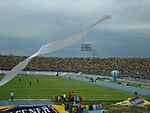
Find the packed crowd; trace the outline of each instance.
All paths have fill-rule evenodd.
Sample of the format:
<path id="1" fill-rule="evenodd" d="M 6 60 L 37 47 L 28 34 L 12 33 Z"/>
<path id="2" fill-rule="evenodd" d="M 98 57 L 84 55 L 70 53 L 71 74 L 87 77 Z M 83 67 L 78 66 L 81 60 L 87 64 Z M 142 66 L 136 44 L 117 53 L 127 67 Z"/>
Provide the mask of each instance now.
<path id="1" fill-rule="evenodd" d="M 63 105 L 66 111 L 68 111 L 70 113 L 82 113 L 83 111 L 87 111 L 91 110 L 90 111 L 96 110 L 100 110 L 104 107 L 101 106 L 103 105 L 99 103 L 94 104 L 96 103 L 91 103 L 87 104 L 85 103 L 83 104 L 79 102 L 80 103 L 72 102 L 74 103 L 70 105 L 67 103 L 63 103 Z"/>
<path id="2" fill-rule="evenodd" d="M 149 78 L 150 80 L 150 58 L 102 58 L 98 57 L 90 58 L 92 57 L 84 58 L 80 57 L 80 58 L 75 57 L 67 58 L 69 57 L 64 58 L 58 57 L 37 57 L 33 59 L 32 59 L 25 69 L 26 70 L 30 70 L 30 71 L 34 70 L 45 71 L 63 71 L 78 72 L 82 72 L 87 74 L 106 75 L 110 75 L 110 74 L 112 70 L 117 68 L 119 70 L 120 74 L 120 76 L 127 76 L 134 77 Z M 11 69 L 21 61 L 28 57 L 24 56 L 18 56 L 10 55 L 8 56 L 0 55 L 0 68 L 3 70 L 9 70 Z"/>

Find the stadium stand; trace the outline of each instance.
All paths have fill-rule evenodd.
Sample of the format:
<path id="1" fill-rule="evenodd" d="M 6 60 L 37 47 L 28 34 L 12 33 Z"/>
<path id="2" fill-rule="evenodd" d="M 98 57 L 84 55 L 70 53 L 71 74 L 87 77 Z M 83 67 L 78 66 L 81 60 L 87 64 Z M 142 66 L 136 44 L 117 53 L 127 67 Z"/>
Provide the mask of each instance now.
<path id="1" fill-rule="evenodd" d="M 111 76 L 110 74 L 113 69 L 116 68 L 119 70 L 121 78 L 122 77 L 130 77 L 137 78 L 146 79 L 150 80 L 150 58 L 107 58 L 103 58 L 95 57 L 93 58 L 89 57 L 85 58 L 79 57 L 70 57 L 72 58 L 67 57 L 63 58 L 64 57 L 37 57 L 31 60 L 31 61 L 24 70 L 33 71 L 52 71 L 77 72 L 82 72 L 86 74 L 89 74 Z M 0 55 L 0 69 L 3 70 L 9 70 L 11 69 L 21 61 L 28 57 L 26 56 L 2 55 Z"/>

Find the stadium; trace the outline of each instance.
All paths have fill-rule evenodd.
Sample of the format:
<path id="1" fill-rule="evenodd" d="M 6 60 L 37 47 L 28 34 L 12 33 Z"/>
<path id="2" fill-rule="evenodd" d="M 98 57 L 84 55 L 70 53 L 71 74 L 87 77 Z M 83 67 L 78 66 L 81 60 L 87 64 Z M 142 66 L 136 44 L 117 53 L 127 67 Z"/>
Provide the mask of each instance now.
<path id="1" fill-rule="evenodd" d="M 63 101 L 53 101 L 53 96 L 61 96 L 70 92 L 74 92 L 74 95 L 79 96 L 83 96 L 83 100 L 80 103 L 88 104 L 93 103 L 97 104 L 98 103 L 102 104 L 103 108 L 112 112 L 117 112 L 124 111 L 128 110 L 133 113 L 139 111 L 141 112 L 145 110 L 145 108 L 137 105 L 136 107 L 131 105 L 123 108 L 119 105 L 113 105 L 124 100 L 135 97 L 134 91 L 137 91 L 138 95 L 143 99 L 149 100 L 150 91 L 149 77 L 148 73 L 144 70 L 146 65 L 143 65 L 141 63 L 145 64 L 149 62 L 149 58 L 106 58 L 77 58 L 45 57 L 37 57 L 33 59 L 23 71 L 23 72 L 7 84 L 1 87 L 1 95 L 0 99 L 4 101 L 0 102 L 1 105 L 15 105 L 13 104 L 22 105 L 35 105 L 56 104 L 61 105 Z M 14 67 L 19 62 L 27 58 L 26 56 L 16 56 L 12 55 L 6 56 L 0 55 L 1 64 L 0 62 L 1 72 L 1 78 L 8 71 Z M 117 81 L 113 82 L 113 78 L 111 76 L 111 70 L 113 70 L 115 66 L 118 66 L 118 70 L 120 70 L 120 76 Z M 12 91 L 15 93 L 13 102 L 9 101 L 5 101 L 10 99 L 9 93 Z M 131 73 L 125 70 L 129 69 L 124 66 L 127 65 L 135 71 Z M 119 85 L 119 86 L 113 86 L 118 88 L 121 85 L 121 89 L 117 89 L 110 87 L 114 85 Z M 95 62 L 93 63 L 97 66 L 93 68 L 93 64 L 90 64 L 91 60 Z M 141 79 L 138 75 L 135 75 L 139 72 L 139 75 L 143 74 Z M 138 66 L 141 65 L 143 66 L 139 69 L 135 66 Z M 92 79 L 96 80 L 96 82 L 89 81 Z M 74 102 L 69 101 L 70 106 Z M 99 68 L 101 67 L 104 71 L 100 71 Z M 100 63 L 100 67 L 96 67 L 99 65 Z M 135 62 L 134 64 L 130 61 Z M 109 66 L 111 68 L 106 68 Z M 123 89 L 128 89 L 129 91 Z M 117 111 L 117 106 L 119 110 Z M 110 84 L 110 86 L 106 85 Z M 130 87 L 133 89 L 129 89 Z M 127 72 L 129 73 L 122 73 Z M 84 63 L 87 62 L 87 64 Z"/>
<path id="2" fill-rule="evenodd" d="M 132 1 L 128 0 L 124 1 L 114 0 L 77 0 L 73 1 L 67 0 L 31 0 L 12 0 L 1 0 L 0 3 L 0 113 L 150 113 L 150 44 L 149 46 L 150 38 L 150 21 L 149 11 L 150 9 L 150 2 L 146 0 L 140 0 Z"/>

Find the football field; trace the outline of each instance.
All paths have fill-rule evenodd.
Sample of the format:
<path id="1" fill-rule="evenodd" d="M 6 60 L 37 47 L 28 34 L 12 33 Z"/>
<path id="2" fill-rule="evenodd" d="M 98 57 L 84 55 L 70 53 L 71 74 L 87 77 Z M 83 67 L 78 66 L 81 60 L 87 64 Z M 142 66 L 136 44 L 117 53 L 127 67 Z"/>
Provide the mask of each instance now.
<path id="1" fill-rule="evenodd" d="M 119 91 L 108 88 L 103 87 L 94 85 L 93 84 L 85 83 L 78 81 L 61 77 L 52 76 L 36 75 L 21 75 L 14 78 L 14 79 L 5 85 L 1 87 L 0 88 L 0 100 L 8 100 L 10 91 L 12 91 L 15 93 L 14 98 L 15 99 L 51 99 L 52 96 L 57 95 L 63 95 L 63 94 L 68 92 L 69 91 L 74 92 L 75 95 L 80 96 L 84 96 L 84 100 L 95 101 L 99 100 L 108 101 L 118 101 L 127 99 L 129 97 L 133 96 L 133 94 L 131 94 L 124 92 Z"/>

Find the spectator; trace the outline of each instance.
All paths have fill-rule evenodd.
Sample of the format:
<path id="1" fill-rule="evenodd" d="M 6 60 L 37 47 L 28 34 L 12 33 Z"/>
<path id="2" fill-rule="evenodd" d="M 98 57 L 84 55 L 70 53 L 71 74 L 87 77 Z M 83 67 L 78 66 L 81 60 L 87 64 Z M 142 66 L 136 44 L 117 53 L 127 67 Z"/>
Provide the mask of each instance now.
<path id="1" fill-rule="evenodd" d="M 93 106 L 90 102 L 89 109 L 89 110 L 93 110 Z"/>
<path id="2" fill-rule="evenodd" d="M 89 108 L 89 105 L 85 104 L 85 108 L 88 112 Z"/>
<path id="3" fill-rule="evenodd" d="M 93 108 L 91 109 L 96 110 L 96 106 L 93 102 L 92 107 Z"/>
<path id="4" fill-rule="evenodd" d="M 35 57 L 37 58 L 33 58 L 26 68 L 25 70 L 28 70 L 33 71 L 31 70 L 40 71 L 56 71 L 54 72 L 61 71 L 72 71 L 76 72 L 78 71 L 82 72 L 86 74 L 108 75 L 110 76 L 110 73 L 116 66 L 120 73 L 120 77 L 124 77 L 129 76 L 135 79 L 139 79 L 142 82 L 150 81 L 150 58 L 97 58 L 99 57 L 91 58 L 66 58 L 52 57 L 48 58 L 42 57 Z M 28 57 L 24 56 L 19 56 L 9 55 L 11 56 L 0 55 L 0 64 L 1 70 L 9 70 L 11 69 L 21 61 L 22 61 Z"/>

